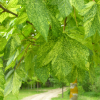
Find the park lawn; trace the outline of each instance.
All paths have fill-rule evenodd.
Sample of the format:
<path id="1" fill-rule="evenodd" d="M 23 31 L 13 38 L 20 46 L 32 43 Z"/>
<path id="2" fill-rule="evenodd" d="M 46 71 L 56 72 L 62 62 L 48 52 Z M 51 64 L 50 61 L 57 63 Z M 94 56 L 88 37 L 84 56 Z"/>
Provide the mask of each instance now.
<path id="1" fill-rule="evenodd" d="M 78 88 L 78 93 L 79 91 L 78 96 L 78 100 L 100 100 L 100 93 L 90 92 L 84 92 L 84 91 L 80 85 Z M 71 100 L 69 98 L 69 94 L 68 94 L 70 90 L 69 90 L 65 92 L 64 92 L 63 96 L 64 96 L 62 99 L 62 94 L 59 94 L 59 97 L 52 98 L 51 100 Z"/>
<path id="2" fill-rule="evenodd" d="M 25 97 L 34 95 L 35 94 L 44 93 L 42 92 L 47 92 L 47 90 L 58 88 L 59 87 L 52 87 L 48 88 L 39 88 L 37 93 L 37 89 L 21 89 L 19 92 L 18 99 L 17 98 L 16 96 L 12 95 L 12 93 L 11 93 L 6 97 L 3 99 L 6 100 L 20 100 Z"/>
<path id="3" fill-rule="evenodd" d="M 36 88 L 35 90 L 33 89 L 23 89 L 19 91 L 18 99 L 17 98 L 16 96 L 12 95 L 12 93 L 11 93 L 6 97 L 3 99 L 6 100 L 20 100 L 25 97 L 30 96 L 36 94 L 42 93 L 46 91 L 39 91 L 37 92 Z"/>

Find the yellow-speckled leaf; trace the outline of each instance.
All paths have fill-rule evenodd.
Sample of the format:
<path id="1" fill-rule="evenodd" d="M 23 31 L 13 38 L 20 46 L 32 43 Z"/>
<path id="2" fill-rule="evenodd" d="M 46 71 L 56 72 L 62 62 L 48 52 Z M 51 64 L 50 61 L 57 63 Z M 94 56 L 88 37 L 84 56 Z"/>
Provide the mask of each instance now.
<path id="1" fill-rule="evenodd" d="M 41 0 L 28 0 L 27 3 L 26 9 L 27 13 L 29 19 L 35 27 L 42 35 L 45 39 L 47 42 L 47 38 L 49 29 L 50 18 L 49 17 L 48 10 L 46 8 L 45 3 Z"/>

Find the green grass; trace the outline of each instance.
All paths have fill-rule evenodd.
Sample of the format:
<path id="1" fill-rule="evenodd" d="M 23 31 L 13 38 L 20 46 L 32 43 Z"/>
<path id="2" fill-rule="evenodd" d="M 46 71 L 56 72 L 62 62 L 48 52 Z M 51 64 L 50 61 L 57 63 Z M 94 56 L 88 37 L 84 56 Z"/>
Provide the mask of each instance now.
<path id="1" fill-rule="evenodd" d="M 29 96 L 40 93 L 45 92 L 43 91 L 39 91 L 37 92 L 36 88 L 35 90 L 27 89 L 23 89 L 19 91 L 18 99 L 16 99 L 18 98 L 11 94 L 13 93 L 10 93 L 6 98 L 5 96 L 4 100 L 20 100 L 25 97 Z"/>
<path id="2" fill-rule="evenodd" d="M 20 90 L 19 93 L 18 99 L 14 96 L 13 96 L 11 92 L 4 100 L 21 100 L 22 98 L 36 94 L 42 93 L 47 91 L 48 90 L 58 88 L 56 87 L 51 87 L 49 88 L 42 88 L 38 89 L 40 91 L 37 92 L 37 89 L 24 89 Z M 81 86 L 78 87 L 79 93 L 78 100 L 100 100 L 100 93 L 88 92 L 84 92 L 84 91 Z M 69 98 L 69 94 L 68 94 L 70 90 L 68 89 L 65 93 L 64 91 L 64 95 L 63 99 L 61 94 L 60 93 L 59 97 L 55 98 L 52 98 L 52 100 L 71 100 Z"/>
<path id="3" fill-rule="evenodd" d="M 84 92 L 84 91 L 80 85 L 78 88 L 78 100 L 100 100 L 100 93 L 88 92 Z M 53 98 L 50 100 L 71 100 L 69 98 L 69 94 L 68 94 L 70 90 L 69 88 L 68 91 L 64 92 L 64 96 L 63 99 L 61 94 L 60 93 L 59 97 Z"/>
<path id="4" fill-rule="evenodd" d="M 10 93 L 6 98 L 5 96 L 4 100 L 20 100 L 25 97 L 30 96 L 36 94 L 42 93 L 47 91 L 48 90 L 58 88 L 56 87 L 52 87 L 48 88 L 39 88 L 37 93 L 37 89 L 23 89 L 19 91 L 18 99 L 16 99 L 18 98 L 11 94 L 13 93 Z"/>

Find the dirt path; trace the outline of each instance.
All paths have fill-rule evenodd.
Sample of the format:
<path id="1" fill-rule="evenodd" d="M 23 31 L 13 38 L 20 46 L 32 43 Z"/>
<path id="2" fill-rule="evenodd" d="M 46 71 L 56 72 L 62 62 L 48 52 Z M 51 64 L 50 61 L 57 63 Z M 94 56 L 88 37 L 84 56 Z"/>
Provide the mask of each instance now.
<path id="1" fill-rule="evenodd" d="M 27 97 L 21 100 L 51 100 L 51 98 L 59 96 L 57 95 L 62 93 L 62 89 L 60 88 L 59 88 L 57 89 L 48 90 L 48 92 L 46 92 L 38 94 L 31 96 Z M 67 91 L 66 88 L 66 86 L 63 90 L 63 91 Z"/>

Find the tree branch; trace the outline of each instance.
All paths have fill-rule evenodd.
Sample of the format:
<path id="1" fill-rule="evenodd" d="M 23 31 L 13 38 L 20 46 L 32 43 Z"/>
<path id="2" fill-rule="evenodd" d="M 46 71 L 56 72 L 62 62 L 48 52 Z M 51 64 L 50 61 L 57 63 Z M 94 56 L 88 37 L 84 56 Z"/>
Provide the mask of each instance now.
<path id="1" fill-rule="evenodd" d="M 18 16 L 18 15 L 5 8 L 0 4 L 0 9 L 1 7 L 4 11 L 1 13 L 6 12 L 10 13 L 16 16 L 17 18 Z"/>

